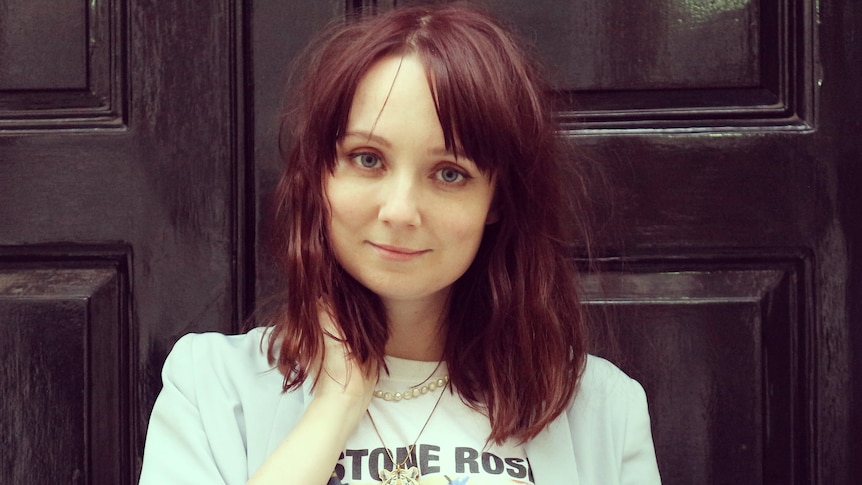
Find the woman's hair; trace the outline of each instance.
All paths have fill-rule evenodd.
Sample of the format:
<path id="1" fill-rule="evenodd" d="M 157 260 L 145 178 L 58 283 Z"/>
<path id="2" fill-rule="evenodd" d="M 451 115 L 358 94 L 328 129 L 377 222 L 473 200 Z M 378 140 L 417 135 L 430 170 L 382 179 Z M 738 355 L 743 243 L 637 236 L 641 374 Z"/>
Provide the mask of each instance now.
<path id="1" fill-rule="evenodd" d="M 272 318 L 268 355 L 285 376 L 285 391 L 301 385 L 323 353 L 323 333 L 317 319 L 322 305 L 331 311 L 343 331 L 345 341 L 360 362 L 384 366 L 384 349 L 388 338 L 387 319 L 381 300 L 340 267 L 330 246 L 327 225 L 329 214 L 323 187 L 336 162 L 336 143 L 345 131 L 352 100 L 361 78 L 376 61 L 391 55 L 417 54 L 426 69 L 447 149 L 458 148 L 482 170 L 493 174 L 496 186 L 494 205 L 500 220 L 487 226 L 476 258 L 465 274 L 454 283 L 445 320 L 445 358 L 452 383 L 467 404 L 489 415 L 492 441 L 500 442 L 510 437 L 528 441 L 566 410 L 574 394 L 585 358 L 586 328 L 576 294 L 576 275 L 570 245 L 581 223 L 567 202 L 560 147 L 547 95 L 551 92 L 513 34 L 487 14 L 466 5 L 451 5 L 397 8 L 387 13 L 337 25 L 325 33 L 301 61 L 307 67 L 283 115 L 280 140 L 286 168 L 275 193 L 274 245 L 286 279 L 284 304 Z"/>

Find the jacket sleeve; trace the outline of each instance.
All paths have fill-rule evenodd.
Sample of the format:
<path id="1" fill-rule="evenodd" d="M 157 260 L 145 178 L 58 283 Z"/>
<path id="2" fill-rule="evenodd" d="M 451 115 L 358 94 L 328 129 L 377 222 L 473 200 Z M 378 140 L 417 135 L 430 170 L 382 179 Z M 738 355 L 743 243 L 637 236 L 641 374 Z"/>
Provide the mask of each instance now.
<path id="1" fill-rule="evenodd" d="M 649 485 L 661 483 L 651 432 L 650 421 L 646 397 L 643 387 L 636 381 L 629 379 L 627 394 L 627 410 L 625 434 L 620 475 L 620 484 L 625 485 Z"/>
<path id="2" fill-rule="evenodd" d="M 140 485 L 187 484 L 222 484 L 226 482 L 218 470 L 202 420 L 195 391 L 194 335 L 186 335 L 177 342 L 167 358 L 162 373 L 163 387 L 156 401 L 150 418 L 145 445 L 143 464 L 140 480 Z"/>

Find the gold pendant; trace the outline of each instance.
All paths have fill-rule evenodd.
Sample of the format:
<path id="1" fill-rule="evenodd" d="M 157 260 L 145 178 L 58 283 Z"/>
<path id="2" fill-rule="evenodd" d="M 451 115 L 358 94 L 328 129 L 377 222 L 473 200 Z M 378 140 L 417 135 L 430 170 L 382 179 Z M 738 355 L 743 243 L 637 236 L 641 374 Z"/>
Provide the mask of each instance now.
<path id="1" fill-rule="evenodd" d="M 420 474 L 417 467 L 412 467 L 405 469 L 399 465 L 390 471 L 384 469 L 380 472 L 382 480 L 381 485 L 419 485 L 419 478 Z"/>

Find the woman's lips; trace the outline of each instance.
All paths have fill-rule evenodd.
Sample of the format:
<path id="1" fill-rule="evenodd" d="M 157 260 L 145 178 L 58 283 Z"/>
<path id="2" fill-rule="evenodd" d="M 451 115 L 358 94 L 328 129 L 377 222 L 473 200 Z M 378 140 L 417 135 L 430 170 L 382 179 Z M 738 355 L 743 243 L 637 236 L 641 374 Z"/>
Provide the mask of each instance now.
<path id="1" fill-rule="evenodd" d="M 402 262 L 413 260 L 430 251 L 431 250 L 419 250 L 369 242 L 383 258 L 388 260 Z"/>

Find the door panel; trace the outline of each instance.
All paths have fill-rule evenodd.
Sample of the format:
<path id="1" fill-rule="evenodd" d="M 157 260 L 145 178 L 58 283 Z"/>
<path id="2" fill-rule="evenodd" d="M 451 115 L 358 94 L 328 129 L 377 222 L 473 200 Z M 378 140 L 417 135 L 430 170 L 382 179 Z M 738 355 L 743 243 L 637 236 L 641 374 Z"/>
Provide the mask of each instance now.
<path id="1" fill-rule="evenodd" d="M 799 460 L 808 441 L 809 391 L 799 385 L 802 378 L 809 375 L 813 360 L 808 344 L 812 337 L 811 318 L 805 313 L 810 286 L 810 257 L 806 254 L 773 255 L 693 255 L 672 258 L 658 257 L 604 261 L 604 271 L 584 277 L 584 298 L 596 322 L 605 322 L 607 326 L 596 325 L 598 345 L 594 351 L 618 363 L 647 388 L 659 465 L 664 483 L 809 483 L 798 479 L 808 473 L 808 463 Z"/>
<path id="2" fill-rule="evenodd" d="M 129 472 L 129 434 L 122 431 L 129 429 L 128 348 L 129 325 L 127 257 L 122 248 L 117 248 L 113 258 L 99 259 L 76 248 L 70 252 L 54 252 L 52 256 L 66 260 L 66 264 L 50 261 L 46 251 L 41 260 L 27 258 L 21 254 L 0 256 L 0 316 L 0 337 L 6 349 L 0 360 L 3 370 L 4 397 L 0 411 L 0 433 L 2 444 L 0 479 L 3 483 L 123 483 L 123 474 Z"/>
<path id="3" fill-rule="evenodd" d="M 8 1 L 0 5 L 3 14 L 0 19 L 0 129 L 13 130 L 45 128 L 52 131 L 80 128 L 120 128 L 124 126 L 128 93 L 125 89 L 125 10 L 123 1 L 86 2 L 37 0 L 30 2 Z"/>

